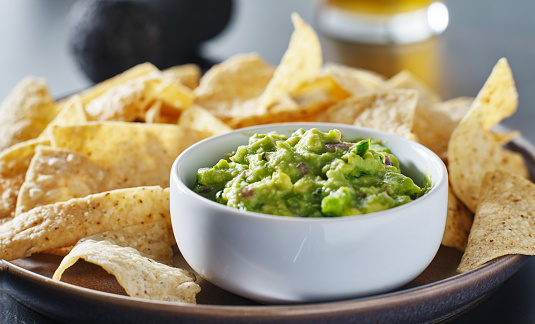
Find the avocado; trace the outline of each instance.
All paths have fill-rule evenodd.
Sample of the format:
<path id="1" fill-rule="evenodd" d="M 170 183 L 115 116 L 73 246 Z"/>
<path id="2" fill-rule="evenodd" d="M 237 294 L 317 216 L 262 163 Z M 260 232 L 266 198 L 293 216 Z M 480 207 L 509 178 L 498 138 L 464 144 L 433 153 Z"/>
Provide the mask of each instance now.
<path id="1" fill-rule="evenodd" d="M 199 44 L 219 34 L 230 21 L 232 10 L 232 0 L 182 0 L 90 0 L 76 2 L 71 11 L 68 47 L 80 67 L 93 82 L 100 82 L 141 63 L 150 62 L 162 69 L 179 64 L 192 63 L 198 64 L 203 68 L 207 68 L 214 63 L 204 60 L 198 53 Z"/>

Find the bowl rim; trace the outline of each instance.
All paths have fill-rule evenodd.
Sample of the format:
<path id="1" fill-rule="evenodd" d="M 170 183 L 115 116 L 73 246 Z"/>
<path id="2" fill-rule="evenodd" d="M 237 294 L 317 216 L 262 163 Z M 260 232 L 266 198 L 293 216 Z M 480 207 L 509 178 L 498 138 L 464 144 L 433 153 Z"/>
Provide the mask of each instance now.
<path id="1" fill-rule="evenodd" d="M 447 185 L 448 181 L 448 173 L 445 165 L 441 158 L 428 148 L 419 143 L 394 134 L 374 129 L 347 124 L 315 122 L 297 122 L 293 123 L 278 123 L 258 125 L 237 129 L 230 132 L 210 137 L 202 140 L 192 145 L 186 149 L 175 159 L 170 172 L 171 181 L 170 186 L 177 185 L 181 191 L 202 201 L 201 203 L 207 203 L 212 207 L 223 211 L 232 212 L 238 217 L 253 217 L 259 219 L 263 219 L 278 220 L 284 222 L 327 222 L 364 221 L 369 218 L 384 218 L 393 217 L 406 209 L 412 208 L 426 200 L 430 199 L 438 194 L 439 187 Z M 206 143 L 224 137 L 233 136 L 261 128 L 287 126 L 296 126 L 295 130 L 307 125 L 314 129 L 314 125 L 319 125 L 327 127 L 331 127 L 341 126 L 345 128 L 352 128 L 371 133 L 377 133 L 385 136 L 397 138 L 423 150 L 438 167 L 439 171 L 439 176 L 434 186 L 424 195 L 415 200 L 405 204 L 384 210 L 380 211 L 357 215 L 333 217 L 304 217 L 275 215 L 237 209 L 212 201 L 197 194 L 182 181 L 179 175 L 179 166 L 187 157 L 191 152 L 198 149 Z"/>

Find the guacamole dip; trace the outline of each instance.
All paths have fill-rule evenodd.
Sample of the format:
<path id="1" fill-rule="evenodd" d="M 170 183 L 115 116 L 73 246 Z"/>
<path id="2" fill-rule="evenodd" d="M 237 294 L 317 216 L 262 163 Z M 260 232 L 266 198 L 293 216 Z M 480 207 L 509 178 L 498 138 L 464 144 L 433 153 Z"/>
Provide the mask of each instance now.
<path id="1" fill-rule="evenodd" d="M 381 142 L 373 139 L 366 139 L 355 141 L 343 141 L 339 130 L 324 132 L 317 129 L 299 129 L 288 137 L 273 132 L 266 134 L 256 134 L 250 137 L 248 145 L 239 146 L 235 152 L 231 153 L 212 167 L 199 169 L 196 176 L 195 192 L 207 198 L 228 206 L 244 210 L 276 215 L 307 217 L 325 217 L 355 215 L 383 210 L 407 203 L 417 198 L 426 191 L 414 183 L 412 179 L 402 174 L 398 160 Z"/>

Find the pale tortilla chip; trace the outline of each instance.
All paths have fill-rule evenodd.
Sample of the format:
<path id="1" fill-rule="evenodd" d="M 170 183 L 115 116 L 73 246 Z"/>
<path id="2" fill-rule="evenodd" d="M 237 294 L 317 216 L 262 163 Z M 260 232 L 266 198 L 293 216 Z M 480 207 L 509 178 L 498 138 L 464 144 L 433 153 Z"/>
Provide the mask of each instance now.
<path id="1" fill-rule="evenodd" d="M 380 86 L 382 85 L 385 80 L 383 76 L 373 72 L 343 65 L 331 63 L 326 63 L 319 73 L 319 75 L 332 77 L 340 86 L 353 96 L 358 96 L 371 93 L 377 91 Z"/>
<path id="2" fill-rule="evenodd" d="M 175 302 L 196 303 L 196 296 L 200 291 L 201 287 L 194 282 L 195 276 L 186 270 L 165 265 L 154 261 L 141 255 L 136 249 L 113 244 L 106 240 L 101 241 L 90 239 L 84 239 L 76 245 L 73 249 L 63 260 L 53 276 L 53 280 L 60 280 L 63 272 L 80 258 L 100 266 L 109 273 L 115 276 L 118 282 L 129 296 L 141 298 Z"/>
<path id="3" fill-rule="evenodd" d="M 195 103 L 199 105 L 213 114 L 217 117 L 223 120 L 243 115 L 244 111 L 240 107 L 249 100 L 255 99 L 261 95 L 270 81 L 273 75 L 274 67 L 268 64 L 256 53 L 242 54 L 234 56 L 219 64 L 214 65 L 201 79 L 200 84 L 194 91 L 195 99 Z"/>
<path id="4" fill-rule="evenodd" d="M 39 145 L 46 145 L 51 143 L 45 139 L 34 139 L 28 141 L 22 142 L 14 145 L 0 152 L 0 224 L 9 220 L 15 216 L 16 204 L 20 189 L 24 181 L 26 173 L 28 169 L 36 148 Z"/>
<path id="5" fill-rule="evenodd" d="M 350 98 L 339 102 L 328 109 L 316 118 L 317 121 L 349 124 L 353 124 L 358 126 L 371 128 L 388 132 L 414 140 L 416 136 L 412 133 L 412 129 L 417 98 L 417 92 L 414 90 L 406 90 L 398 89 Z"/>
<path id="6" fill-rule="evenodd" d="M 440 96 L 426 84 L 408 70 L 403 70 L 379 86 L 383 89 L 412 89 L 418 91 L 418 103 L 417 110 L 421 109 L 425 109 L 441 101 Z"/>
<path id="7" fill-rule="evenodd" d="M 174 66 L 161 71 L 164 78 L 183 85 L 193 90 L 194 89 L 199 86 L 200 79 L 201 75 L 201 71 L 199 66 L 195 64 L 186 64 L 182 65 Z"/>
<path id="8" fill-rule="evenodd" d="M 118 188 L 108 188 L 112 185 L 113 181 L 108 181 L 108 171 L 104 168 L 92 161 L 88 156 L 64 149 L 45 146 L 38 146 L 36 150 L 26 174 L 25 180 L 20 189 L 17 202 L 16 211 L 16 215 L 26 212 L 34 207 L 86 196 L 95 193 L 96 193 Z"/>
<path id="9" fill-rule="evenodd" d="M 51 132 L 53 127 L 57 125 L 68 125 L 86 122 L 87 118 L 85 112 L 83 108 L 81 97 L 78 95 L 74 95 L 66 101 L 61 110 L 53 120 L 51 121 L 40 135 L 39 138 L 51 138 Z"/>
<path id="10" fill-rule="evenodd" d="M 431 105 L 425 109 L 417 109 L 416 114 L 417 118 L 415 118 L 413 130 L 417 137 L 419 142 L 430 149 L 445 161 L 447 160 L 447 151 L 449 140 L 453 131 L 460 121 L 470 108 L 474 98 L 460 97 Z"/>
<path id="11" fill-rule="evenodd" d="M 158 221 L 158 222 L 136 225 L 92 235 L 82 239 L 77 244 L 85 240 L 102 241 L 107 241 L 113 244 L 124 247 L 131 247 L 137 250 L 143 256 L 164 264 L 173 265 L 173 251 L 170 244 L 169 231 L 168 224 L 164 221 Z"/>
<path id="12" fill-rule="evenodd" d="M 333 101 L 328 93 L 323 91 L 317 91 L 294 97 L 289 95 L 282 96 L 277 103 L 268 107 L 264 113 L 259 115 L 247 115 L 226 121 L 233 128 L 239 128 L 257 125 L 273 123 L 294 122 L 310 122 L 314 121 L 315 117 L 324 111 L 333 104 Z M 254 102 L 249 103 L 254 105 Z"/>
<path id="13" fill-rule="evenodd" d="M 0 151 L 18 143 L 37 138 L 59 111 L 59 109 L 49 91 L 45 79 L 29 77 L 24 79 L 15 87 L 4 101 L 0 104 Z"/>
<path id="14" fill-rule="evenodd" d="M 457 271 L 462 273 L 472 270 L 489 261 L 504 255 L 514 254 L 535 255 L 535 216 L 534 212 L 535 200 L 535 185 L 528 180 L 500 170 L 496 170 L 485 175 L 481 184 L 480 199 L 475 215 L 474 222 L 470 233 L 467 247 Z"/>
<path id="15" fill-rule="evenodd" d="M 144 96 L 147 80 L 153 78 L 156 74 L 149 74 L 133 79 L 127 81 L 123 83 L 110 88 L 102 94 L 86 104 L 84 108 L 89 120 L 108 121 L 122 121 L 131 122 L 142 119 L 149 104 L 148 100 Z"/>
<path id="16" fill-rule="evenodd" d="M 146 75 L 160 71 L 152 63 L 145 63 L 139 64 L 113 77 L 95 85 L 83 91 L 78 94 L 82 101 L 82 105 L 84 106 L 94 99 L 100 96 L 111 88 L 115 87 L 128 81 Z"/>
<path id="17" fill-rule="evenodd" d="M 183 112 L 178 122 L 181 133 L 181 140 L 180 147 L 182 151 L 191 145 L 203 139 L 216 135 L 226 133 L 232 130 L 232 128 L 223 122 L 208 111 L 196 105 L 195 105 Z"/>
<path id="18" fill-rule="evenodd" d="M 451 186 L 457 197 L 472 211 L 476 209 L 481 181 L 486 172 L 497 170 L 507 170 L 519 176 L 527 177 L 528 173 L 522 155 L 502 148 L 503 136 L 496 137 L 490 132 L 493 126 L 516 111 L 518 97 L 512 74 L 506 59 L 500 59 L 492 71 L 485 84 L 475 99 L 470 109 L 452 133 L 448 147 L 448 163 Z"/>
<path id="19" fill-rule="evenodd" d="M 472 227 L 473 215 L 455 196 L 449 185 L 448 187 L 448 198 L 447 217 L 445 229 L 441 244 L 446 246 L 455 248 L 462 252 L 465 251 L 471 226 Z"/>
<path id="20" fill-rule="evenodd" d="M 312 27 L 305 23 L 297 13 L 293 13 L 291 17 L 294 28 L 288 47 L 265 90 L 259 98 L 256 104 L 256 108 L 262 113 L 268 107 L 278 102 L 281 97 L 292 92 L 305 82 L 313 79 L 319 71 L 322 65 L 322 52 L 320 43 L 318 37 Z"/>
<path id="21" fill-rule="evenodd" d="M 89 156 L 92 161 L 102 166 L 110 169 L 109 178 L 118 180 L 114 185 L 117 189 L 133 186 L 159 185 L 163 187 L 169 187 L 169 171 L 174 161 L 180 152 L 181 135 L 179 126 L 175 125 L 116 122 L 90 122 L 83 124 L 54 127 L 52 132 L 54 146 L 63 148 Z"/>
<path id="22" fill-rule="evenodd" d="M 29 256 L 35 253 L 51 249 L 73 245 L 82 238 L 103 232 L 140 224 L 144 224 L 164 220 L 171 227 L 169 207 L 169 188 L 153 187 L 141 187 L 115 190 L 48 205 L 40 206 L 18 216 L 0 226 L 0 259 L 11 260 Z"/>

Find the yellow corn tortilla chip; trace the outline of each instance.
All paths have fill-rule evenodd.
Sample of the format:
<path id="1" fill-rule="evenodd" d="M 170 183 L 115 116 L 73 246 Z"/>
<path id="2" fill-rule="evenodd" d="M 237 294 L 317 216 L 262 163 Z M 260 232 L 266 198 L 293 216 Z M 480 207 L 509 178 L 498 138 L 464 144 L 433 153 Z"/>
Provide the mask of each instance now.
<path id="1" fill-rule="evenodd" d="M 78 95 L 73 95 L 66 101 L 61 110 L 52 121 L 51 121 L 40 135 L 39 138 L 50 138 L 52 128 L 57 125 L 67 125 L 81 123 L 86 122 L 87 118 L 85 112 L 83 108 L 81 97 Z"/>
<path id="2" fill-rule="evenodd" d="M 124 247 L 130 247 L 135 249 L 143 256 L 164 264 L 173 265 L 173 251 L 170 244 L 168 224 L 164 221 L 158 221 L 158 222 L 136 225 L 92 235 L 82 239 L 77 244 L 85 240 L 102 241 L 107 241 L 113 244 Z"/>
<path id="3" fill-rule="evenodd" d="M 196 296 L 200 291 L 200 286 L 196 284 L 194 275 L 186 270 L 165 265 L 154 261 L 141 255 L 136 249 L 117 245 L 105 240 L 101 241 L 90 239 L 85 239 L 78 243 L 63 260 L 53 276 L 53 280 L 60 280 L 63 272 L 80 258 L 100 266 L 109 273 L 113 275 L 129 296 L 141 298 L 175 302 L 196 303 Z"/>
<path id="4" fill-rule="evenodd" d="M 501 58 L 493 69 L 485 84 L 476 97 L 470 109 L 452 133 L 448 146 L 448 163 L 451 186 L 456 195 L 471 211 L 475 212 L 478 200 L 479 187 L 486 172 L 497 170 L 508 170 L 520 176 L 527 177 L 528 172 L 521 154 L 507 150 L 501 147 L 503 143 L 503 136 L 496 136 L 491 133 L 491 128 L 499 122 L 516 111 L 518 97 L 512 74 L 506 59 Z"/>
<path id="5" fill-rule="evenodd" d="M 289 93 L 298 88 L 301 84 L 314 78 L 319 71 L 322 65 L 322 52 L 320 43 L 318 37 L 312 27 L 305 23 L 297 13 L 293 13 L 291 17 L 294 28 L 288 47 L 265 90 L 259 98 L 256 107 L 261 114 L 265 109 L 279 101 L 282 96 Z"/>
<path id="6" fill-rule="evenodd" d="M 45 80 L 32 77 L 27 77 L 20 82 L 10 93 L 6 99 L 0 104 L 0 151 L 18 143 L 37 138 L 59 111 L 59 109 L 49 91 Z"/>
<path id="7" fill-rule="evenodd" d="M 180 149 L 183 150 L 195 143 L 203 139 L 228 132 L 232 130 L 232 128 L 223 122 L 208 111 L 196 105 L 195 105 L 182 113 L 178 122 L 181 133 L 181 138 Z"/>
<path id="8" fill-rule="evenodd" d="M 181 84 L 167 79 L 161 75 L 157 78 L 150 79 L 145 82 L 145 87 L 143 94 L 146 100 L 154 100 L 156 99 L 162 102 L 162 107 L 164 111 L 166 107 L 172 113 L 176 113 L 178 114 L 192 105 L 194 99 L 192 90 L 189 88 Z"/>
<path id="9" fill-rule="evenodd" d="M 315 117 L 324 111 L 333 104 L 330 94 L 324 91 L 308 92 L 298 96 L 283 95 L 277 103 L 268 107 L 264 113 L 259 115 L 247 115 L 226 121 L 233 128 L 238 128 L 271 123 L 296 122 L 313 122 Z M 254 105 L 254 102 L 249 103 Z"/>
<path id="10" fill-rule="evenodd" d="M 45 146 L 38 146 L 28 168 L 24 182 L 21 186 L 17 201 L 16 211 L 16 215 L 26 212 L 34 207 L 86 196 L 91 194 L 119 188 L 110 188 L 114 181 L 108 177 L 108 170 L 93 162 L 88 156 L 64 149 Z"/>
<path id="11" fill-rule="evenodd" d="M 115 190 L 37 207 L 12 219 L 0 225 L 0 259 L 11 260 L 29 256 L 35 253 L 51 249 L 74 245 L 80 239 L 91 235 L 135 225 L 149 223 L 164 220 L 171 227 L 169 208 L 169 190 L 154 185 L 153 187 L 140 187 Z"/>
<path id="12" fill-rule="evenodd" d="M 199 86 L 200 79 L 201 75 L 201 70 L 199 66 L 195 64 L 186 64 L 182 65 L 174 66 L 161 71 L 164 78 L 183 85 L 193 90 L 194 89 Z"/>
<path id="13" fill-rule="evenodd" d="M 444 160 L 447 161 L 447 151 L 449 140 L 453 131 L 460 121 L 470 108 L 474 98 L 461 97 L 434 104 L 424 109 L 417 109 L 415 114 L 418 118 L 415 118 L 413 130 L 417 137 L 419 142 L 430 149 Z"/>
<path id="14" fill-rule="evenodd" d="M 0 224 L 9 220 L 15 216 L 17 198 L 21 187 L 24 181 L 25 176 L 37 146 L 43 144 L 51 144 L 47 139 L 34 139 L 16 144 L 0 152 Z"/>
<path id="15" fill-rule="evenodd" d="M 123 83 L 110 88 L 103 93 L 86 104 L 84 107 L 89 120 L 95 120 L 104 121 L 108 120 L 133 122 L 132 121 L 140 120 L 144 117 L 145 111 L 150 102 L 144 96 L 147 81 L 156 75 L 152 73 L 133 79 L 129 80 Z"/>
<path id="16" fill-rule="evenodd" d="M 375 92 L 382 85 L 385 80 L 383 76 L 373 72 L 343 65 L 331 63 L 327 63 L 322 68 L 318 74 L 322 76 L 330 76 L 347 92 L 354 96 L 358 96 Z"/>
<path id="17" fill-rule="evenodd" d="M 485 175 L 481 184 L 480 199 L 475 215 L 473 224 L 469 237 L 467 247 L 457 271 L 462 273 L 472 270 L 489 261 L 504 255 L 513 254 L 535 255 L 535 216 L 533 207 L 535 206 L 535 185 L 528 180 L 500 170 L 496 170 Z"/>
<path id="18" fill-rule="evenodd" d="M 242 54 L 234 56 L 219 64 L 214 65 L 201 79 L 199 86 L 194 91 L 195 99 L 195 103 L 208 111 L 223 120 L 240 116 L 245 113 L 239 108 L 249 100 L 253 100 L 260 96 L 270 81 L 273 75 L 274 67 L 268 64 L 256 53 Z"/>
<path id="19" fill-rule="evenodd" d="M 143 63 L 135 66 L 113 77 L 95 85 L 83 91 L 78 94 L 82 101 L 82 105 L 84 106 L 94 99 L 100 96 L 111 88 L 115 87 L 128 81 L 146 75 L 160 71 L 153 64 L 149 63 Z"/>
<path id="20" fill-rule="evenodd" d="M 418 105 L 417 110 L 421 109 L 425 109 L 442 100 L 439 95 L 421 80 L 409 71 L 407 70 L 403 70 L 386 81 L 379 86 L 383 89 L 412 89 L 418 91 Z"/>
<path id="21" fill-rule="evenodd" d="M 441 244 L 446 246 L 455 248 L 462 252 L 465 251 L 471 226 L 473 221 L 473 215 L 455 196 L 449 185 L 448 187 L 448 198 L 447 217 L 445 229 Z"/>
<path id="22" fill-rule="evenodd" d="M 92 161 L 102 166 L 110 169 L 109 179 L 118 179 L 117 187 L 156 185 L 164 187 L 169 187 L 169 171 L 174 161 L 180 152 L 181 135 L 179 126 L 175 125 L 116 122 L 90 122 L 83 124 L 53 127 L 53 146 L 64 148 L 77 153 L 89 156 Z"/>
<path id="23" fill-rule="evenodd" d="M 328 109 L 317 117 L 315 121 L 351 124 L 376 129 L 388 132 L 414 140 L 416 136 L 412 133 L 412 129 L 417 98 L 417 94 L 416 90 L 400 89 L 385 91 L 356 97 L 354 96 L 339 102 Z"/>

